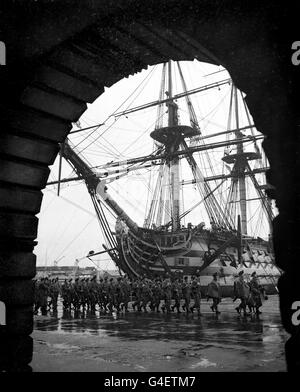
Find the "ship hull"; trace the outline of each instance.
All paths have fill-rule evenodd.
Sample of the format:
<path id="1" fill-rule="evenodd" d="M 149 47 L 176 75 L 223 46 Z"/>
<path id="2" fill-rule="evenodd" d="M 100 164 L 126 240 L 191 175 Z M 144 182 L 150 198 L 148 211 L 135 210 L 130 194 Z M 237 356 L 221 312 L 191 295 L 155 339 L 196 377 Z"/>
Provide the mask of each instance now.
<path id="1" fill-rule="evenodd" d="M 151 278 L 158 276 L 163 276 L 167 273 L 179 277 L 199 274 L 203 293 L 205 295 L 207 285 L 211 282 L 213 274 L 217 272 L 219 276 L 219 281 L 222 288 L 222 297 L 233 296 L 233 287 L 234 281 L 239 271 L 243 269 L 246 282 L 251 279 L 251 274 L 255 271 L 261 284 L 266 290 L 269 295 L 277 292 L 277 281 L 281 273 L 274 264 L 274 260 L 267 241 L 252 239 L 243 240 L 241 257 L 243 262 L 238 263 L 239 257 L 236 241 L 231 245 L 226 246 L 229 233 L 214 233 L 205 230 L 200 233 L 192 233 L 188 231 L 183 231 L 176 233 L 158 233 L 152 231 L 142 232 L 141 236 L 130 232 L 117 235 L 119 259 L 115 260 L 120 268 L 130 276 L 145 276 Z M 212 254 L 223 246 L 224 250 L 208 264 L 207 257 Z"/>

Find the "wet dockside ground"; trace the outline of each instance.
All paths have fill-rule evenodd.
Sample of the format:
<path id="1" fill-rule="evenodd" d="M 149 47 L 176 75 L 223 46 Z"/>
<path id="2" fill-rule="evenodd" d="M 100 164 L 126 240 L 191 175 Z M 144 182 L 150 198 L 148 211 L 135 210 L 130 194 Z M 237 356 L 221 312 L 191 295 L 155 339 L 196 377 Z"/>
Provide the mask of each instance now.
<path id="1" fill-rule="evenodd" d="M 76 372 L 93 371 L 108 372 L 112 371 L 129 372 L 158 372 L 245 371 L 285 371 L 284 344 L 288 337 L 281 324 L 277 296 L 271 296 L 264 302 L 261 315 L 239 316 L 231 299 L 224 299 L 220 305 L 221 314 L 217 316 L 212 313 L 206 300 L 202 300 L 201 306 L 202 318 L 196 314 L 174 313 L 168 314 L 135 312 L 101 315 L 97 310 L 95 315 L 88 313 L 82 314 L 64 313 L 60 304 L 57 315 L 49 311 L 48 316 L 35 316 L 34 344 L 33 371 L 69 371 Z"/>

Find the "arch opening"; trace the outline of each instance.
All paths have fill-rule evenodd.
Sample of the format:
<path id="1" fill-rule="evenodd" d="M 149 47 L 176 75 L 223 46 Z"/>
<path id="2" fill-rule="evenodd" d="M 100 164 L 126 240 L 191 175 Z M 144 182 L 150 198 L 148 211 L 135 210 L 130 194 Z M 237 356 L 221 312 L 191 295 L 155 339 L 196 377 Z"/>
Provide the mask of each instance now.
<path id="1" fill-rule="evenodd" d="M 68 139 L 79 155 L 88 162 L 91 168 L 98 169 L 110 162 L 121 162 L 130 158 L 151 155 L 154 144 L 150 134 L 156 128 L 159 93 L 162 75 L 165 70 L 163 64 L 157 64 L 137 74 L 124 79 L 113 85 L 93 102 L 73 126 Z M 45 197 L 45 213 L 43 206 L 40 217 L 40 235 L 42 240 L 36 249 L 38 257 L 38 265 L 46 269 L 60 261 L 60 265 L 73 265 L 78 258 L 82 259 L 92 249 L 102 250 L 100 245 L 106 241 L 101 234 L 93 207 L 84 182 L 72 181 L 72 177 L 76 179 L 74 168 L 65 163 L 62 170 L 60 188 L 61 198 L 56 198 L 57 184 L 46 188 Z M 172 62 L 174 82 L 173 91 L 174 95 L 184 93 L 177 65 L 184 76 L 183 80 L 188 91 L 192 92 L 190 104 L 197 113 L 196 118 L 201 134 L 207 142 L 225 142 L 222 138 L 210 138 L 210 133 L 216 137 L 220 131 L 225 139 L 228 129 L 244 128 L 245 134 L 253 135 L 253 121 L 245 102 L 245 94 L 237 91 L 238 116 L 238 125 L 236 121 L 232 90 L 234 86 L 225 68 L 195 60 L 194 62 Z M 109 186 L 114 198 L 120 203 L 139 226 L 143 227 L 147 209 L 155 181 L 148 185 L 152 173 L 152 168 L 136 172 L 132 168 L 129 176 L 121 163 L 112 176 L 112 168 L 106 170 L 101 169 L 103 180 L 108 172 L 113 181 Z M 268 239 L 269 227 L 267 221 L 260 215 L 261 224 L 258 231 L 258 224 L 252 221 L 252 211 L 258 213 L 258 199 L 249 177 L 246 184 L 251 205 L 247 206 L 251 234 Z M 230 171 L 230 166 L 224 167 L 223 157 L 225 152 L 219 149 L 209 164 L 199 156 L 201 169 L 207 177 L 217 169 Z M 182 187 L 182 193 L 194 193 L 187 199 L 182 197 L 180 208 L 183 212 L 197 202 L 200 196 L 194 184 L 194 190 L 190 187 Z M 179 106 L 178 120 L 182 125 L 191 123 L 184 95 L 176 100 Z M 199 208 L 194 211 L 198 219 L 191 217 L 193 226 L 203 220 L 209 226 L 209 217 Z M 58 157 L 52 169 L 49 181 L 53 183 L 58 178 L 60 157 Z M 182 182 L 191 180 L 192 176 L 186 164 L 181 172 Z M 113 264 L 105 253 L 100 259 L 105 267 L 113 268 Z M 166 123 L 168 109 L 166 107 L 160 111 L 159 123 Z M 230 189 L 230 176 L 218 192 L 219 196 Z M 93 268 L 94 264 L 89 258 L 80 262 Z M 113 216 L 109 215 L 110 227 L 115 225 Z M 232 220 L 236 223 L 238 211 Z M 162 98 L 167 97 L 166 88 Z M 197 145 L 197 140 L 188 143 Z M 184 226 L 189 222 L 184 217 Z M 64 243 L 58 246 L 58 239 Z M 53 229 L 49 235 L 50 224 Z M 196 95 L 197 88 L 201 90 Z M 217 188 L 222 184 L 216 183 Z"/>

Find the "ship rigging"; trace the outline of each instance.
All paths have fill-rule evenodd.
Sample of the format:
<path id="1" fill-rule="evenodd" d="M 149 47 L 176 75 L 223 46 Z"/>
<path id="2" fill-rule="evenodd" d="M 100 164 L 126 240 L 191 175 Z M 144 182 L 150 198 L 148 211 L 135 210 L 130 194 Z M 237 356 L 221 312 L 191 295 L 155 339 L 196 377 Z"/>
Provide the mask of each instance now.
<path id="1" fill-rule="evenodd" d="M 260 146 L 260 141 L 264 138 L 256 130 L 246 104 L 244 95 L 234 85 L 230 78 L 208 84 L 195 89 L 188 90 L 181 64 L 177 62 L 170 61 L 162 65 L 162 73 L 158 100 L 115 112 L 110 117 L 117 119 L 155 107 L 157 111 L 155 124 L 149 135 L 154 149 L 150 154 L 124 159 L 116 159 L 108 163 L 90 164 L 77 146 L 68 139 L 61 146 L 60 172 L 58 181 L 49 181 L 48 186 L 58 184 L 59 188 L 64 184 L 74 181 L 84 181 L 91 197 L 105 241 L 104 248 L 117 266 L 130 275 L 134 276 L 181 272 L 185 274 L 203 273 L 211 266 L 228 268 L 242 265 L 246 268 L 260 268 L 263 259 L 258 257 L 264 254 L 262 270 L 272 265 L 272 251 L 270 241 L 257 238 L 250 232 L 248 223 L 252 218 L 248 207 L 251 202 L 258 202 L 270 227 L 274 214 L 271 200 L 267 196 L 265 192 L 269 185 L 261 180 L 268 167 L 268 163 Z M 191 96 L 198 93 L 208 92 L 226 85 L 230 87 L 228 113 L 226 130 L 204 134 L 195 111 Z M 110 194 L 110 185 L 135 173 L 149 170 L 148 183 L 149 192 L 143 224 L 135 222 L 116 199 Z M 199 196 L 197 202 L 185 208 L 183 192 L 190 185 L 195 186 Z M 210 152 L 223 149 L 222 164 L 222 173 L 217 173 Z M 76 175 L 69 178 L 61 178 L 62 157 L 68 162 Z M 174 92 L 174 78 L 175 71 L 182 90 L 179 94 Z M 186 118 L 182 121 L 179 108 L 185 100 Z M 107 216 L 108 212 L 116 218 L 116 227 L 112 228 Z M 187 216 L 193 214 L 195 223 L 184 223 Z M 203 211 L 204 220 L 196 219 L 199 208 Z M 230 181 L 225 193 L 223 186 Z M 71 131 L 76 134 L 85 129 Z"/>

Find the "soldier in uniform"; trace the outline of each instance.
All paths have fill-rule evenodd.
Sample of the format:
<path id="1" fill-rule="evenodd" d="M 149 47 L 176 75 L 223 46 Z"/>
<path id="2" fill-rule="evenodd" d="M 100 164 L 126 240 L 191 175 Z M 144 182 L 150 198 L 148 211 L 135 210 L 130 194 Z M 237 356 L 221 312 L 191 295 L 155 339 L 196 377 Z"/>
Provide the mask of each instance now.
<path id="1" fill-rule="evenodd" d="M 162 284 L 162 288 L 164 296 L 164 303 L 162 307 L 163 312 L 164 312 L 166 308 L 168 314 L 169 313 L 171 312 L 172 289 L 172 285 L 171 280 L 168 274 L 167 275 Z"/>
<path id="2" fill-rule="evenodd" d="M 160 278 L 156 278 L 152 286 L 152 305 L 154 310 L 159 313 L 160 312 L 159 308 L 161 300 L 163 297 L 163 292 Z"/>
<path id="3" fill-rule="evenodd" d="M 72 284 L 72 301 L 75 311 L 79 311 L 80 309 L 82 297 L 82 282 L 79 282 L 79 278 L 77 277 L 75 280 L 74 284 Z"/>
<path id="4" fill-rule="evenodd" d="M 189 282 L 188 283 L 188 278 L 189 277 L 185 276 L 182 285 L 182 294 L 184 301 L 183 310 L 185 310 L 188 314 L 190 310 L 189 305 L 190 307 L 191 291 L 191 286 Z"/>
<path id="5" fill-rule="evenodd" d="M 52 304 L 53 306 L 52 295 L 52 288 L 54 281 L 54 279 L 50 279 L 48 285 L 48 296 L 50 297 L 50 301 L 48 301 L 47 306 L 48 304 L 48 309 L 51 310 Z"/>
<path id="6" fill-rule="evenodd" d="M 123 279 L 121 281 L 122 300 L 122 309 L 126 310 L 124 311 L 127 312 L 128 312 L 128 304 L 130 300 L 131 288 L 130 284 L 128 280 L 127 275 L 125 275 Z"/>
<path id="7" fill-rule="evenodd" d="M 67 281 L 67 279 L 65 279 L 61 287 L 61 294 L 63 301 L 63 308 L 65 309 L 69 309 L 71 305 L 70 290 L 69 285 Z"/>
<path id="8" fill-rule="evenodd" d="M 68 293 L 69 297 L 70 309 L 72 308 L 72 304 L 74 308 L 74 295 L 75 297 L 74 290 L 74 285 L 73 280 L 71 277 L 68 281 Z"/>
<path id="9" fill-rule="evenodd" d="M 172 310 L 173 312 L 175 308 L 177 309 L 177 313 L 180 313 L 180 301 L 182 296 L 182 292 L 181 285 L 179 279 L 180 278 L 176 278 L 173 283 L 172 286 L 172 294 L 175 301 L 174 305 L 172 306 Z"/>
<path id="10" fill-rule="evenodd" d="M 262 306 L 261 295 L 263 291 L 263 290 L 259 283 L 258 279 L 256 275 L 256 272 L 253 272 L 251 276 L 252 278 L 249 284 L 250 288 L 250 295 L 253 302 L 253 306 L 255 307 L 255 311 L 257 315 L 262 313 L 261 312 L 259 309 Z"/>
<path id="11" fill-rule="evenodd" d="M 49 294 L 51 299 L 52 308 L 55 313 L 57 310 L 58 297 L 60 293 L 60 285 L 57 277 L 56 279 L 52 279 L 49 290 Z"/>
<path id="12" fill-rule="evenodd" d="M 207 296 L 208 298 L 212 298 L 213 302 L 212 307 L 211 305 L 211 310 L 217 314 L 221 314 L 220 313 L 218 309 L 218 304 L 220 303 L 221 299 L 221 287 L 218 281 L 218 274 L 216 271 L 213 275 L 213 280 L 209 283 L 207 292 Z"/>
<path id="13" fill-rule="evenodd" d="M 109 301 L 109 286 L 108 277 L 106 274 L 104 277 L 103 287 L 102 285 L 103 306 L 105 312 L 109 311 L 108 310 L 107 305 L 108 307 Z"/>
<path id="14" fill-rule="evenodd" d="M 155 311 L 154 298 L 154 291 L 155 281 L 151 279 L 148 280 L 149 290 L 149 305 L 150 309 L 152 312 Z"/>
<path id="15" fill-rule="evenodd" d="M 113 278 L 111 278 L 109 279 L 108 290 L 108 308 L 110 312 L 112 312 L 116 302 L 116 288 L 115 283 Z"/>
<path id="16" fill-rule="evenodd" d="M 244 271 L 240 271 L 238 274 L 238 278 L 235 283 L 234 288 L 235 293 L 235 297 L 240 299 L 241 302 L 240 302 L 239 306 L 235 308 L 236 310 L 240 315 L 241 311 L 243 311 L 244 315 L 248 314 L 246 313 L 247 299 L 249 295 L 249 288 L 245 281 L 244 280 L 244 276 L 243 278 Z"/>
<path id="17" fill-rule="evenodd" d="M 123 298 L 122 283 L 121 285 L 122 278 L 120 277 L 117 278 L 117 282 L 115 285 L 115 302 L 114 300 L 115 307 L 118 313 L 120 311 L 121 303 L 122 305 Z"/>
<path id="18" fill-rule="evenodd" d="M 98 301 L 98 284 L 96 280 L 96 275 L 95 277 L 94 275 L 89 284 L 89 300 L 92 312 L 95 312 L 96 308 L 96 305 Z"/>
<path id="19" fill-rule="evenodd" d="M 37 315 L 40 308 L 41 310 L 42 315 L 47 315 L 47 309 L 48 289 L 48 285 L 46 280 L 44 279 L 46 278 L 41 278 L 37 285 L 37 297 L 36 295 L 37 300 L 34 311 L 35 315 L 36 313 Z"/>
<path id="20" fill-rule="evenodd" d="M 191 291 L 194 302 L 193 306 L 190 309 L 192 313 L 196 308 L 198 315 L 201 315 L 200 309 L 201 301 L 201 294 L 200 277 L 198 276 L 192 276 L 191 287 Z"/>
<path id="21" fill-rule="evenodd" d="M 83 278 L 83 287 L 82 300 L 83 312 L 85 309 L 85 305 L 87 308 L 87 310 L 90 310 L 91 308 L 90 288 L 90 282 L 89 278 L 85 278 L 84 280 Z"/>
<path id="22" fill-rule="evenodd" d="M 104 282 L 103 278 L 100 278 L 99 280 L 98 289 L 97 298 L 100 311 L 103 310 L 101 311 L 105 310 L 104 301 L 105 303 L 104 294 Z"/>
<path id="23" fill-rule="evenodd" d="M 132 305 L 134 311 L 137 306 L 137 310 L 140 311 L 141 309 L 141 282 L 139 278 L 133 281 L 132 287 L 132 291 L 135 299 Z"/>
<path id="24" fill-rule="evenodd" d="M 147 312 L 147 305 L 149 302 L 151 298 L 150 283 L 146 278 L 143 278 L 141 284 L 141 299 L 140 308 L 145 310 L 144 311 L 146 314 Z"/>

